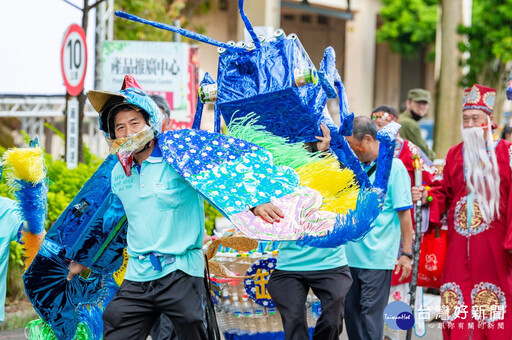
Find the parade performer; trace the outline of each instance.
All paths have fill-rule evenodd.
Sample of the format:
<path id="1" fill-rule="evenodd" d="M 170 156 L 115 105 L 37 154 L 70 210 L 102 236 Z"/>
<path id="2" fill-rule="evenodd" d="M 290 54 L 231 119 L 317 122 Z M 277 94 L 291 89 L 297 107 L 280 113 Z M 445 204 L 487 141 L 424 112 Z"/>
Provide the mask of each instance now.
<path id="1" fill-rule="evenodd" d="M 10 242 L 15 241 L 21 243 L 25 251 L 25 269 L 29 266 L 38 250 L 45 234 L 44 223 L 46 215 L 47 180 L 43 152 L 37 145 L 27 148 L 15 148 L 7 150 L 4 154 L 0 166 L 0 180 L 4 169 L 8 172 L 7 179 L 7 185 L 13 190 L 16 201 L 0 196 L 0 301 L 0 324 L 4 319 L 4 306 L 6 294 L 6 280 L 9 258 Z"/>
<path id="2" fill-rule="evenodd" d="M 423 184 L 426 188 L 430 188 L 438 170 L 422 150 L 410 141 L 402 138 L 398 135 L 396 140 L 394 156 L 402 161 L 408 172 L 412 186 L 415 186 L 415 162 L 419 167 Z M 413 292 L 411 289 L 410 283 L 413 278 L 414 273 L 407 278 L 400 281 L 400 275 L 393 271 L 392 275 L 389 301 L 400 301 L 410 304 Z M 379 130 L 386 126 L 390 123 L 398 120 L 398 114 L 394 107 L 386 105 L 382 105 L 375 108 L 371 114 L 371 118 Z M 429 207 L 422 207 L 420 212 L 422 224 L 418 232 L 422 233 L 428 230 Z M 421 303 L 423 299 L 423 287 L 417 287 L 414 289 L 416 310 L 422 308 Z M 415 324 L 416 335 L 421 336 L 424 331 L 424 323 L 417 321 Z M 415 228 L 416 222 L 416 213 L 415 209 L 410 209 L 411 213 L 413 228 Z M 403 244 L 402 239 L 397 254 L 397 262 L 403 254 Z M 411 255 L 417 254 L 415 247 L 415 242 L 413 241 L 413 251 Z M 393 336 L 385 328 L 385 335 Z"/>
<path id="3" fill-rule="evenodd" d="M 342 331 L 345 302 L 345 298 L 352 281 L 345 253 L 344 245 L 333 248 L 318 248 L 307 246 L 301 247 L 290 241 L 282 241 L 278 255 L 276 268 L 271 274 L 268 285 L 268 290 L 281 316 L 286 340 L 310 339 L 307 320 L 306 301 L 309 290 L 312 289 L 314 293 L 320 300 L 322 311 L 313 331 L 313 339 L 338 339 Z M 316 137 L 320 140 L 312 148 L 322 152 L 327 151 L 330 145 L 330 131 L 326 126 L 321 125 L 322 136 Z"/>
<path id="4" fill-rule="evenodd" d="M 493 120 L 493 109 L 496 93 L 494 89 L 476 84 L 464 91 L 461 131 L 463 142 L 455 146 L 448 151 L 441 181 L 435 184 L 430 194 L 434 199 L 429 203 L 431 209 L 430 220 L 435 225 L 440 225 L 441 216 L 447 211 L 448 239 L 446 258 L 441 284 L 441 317 L 445 322 L 443 333 L 445 339 L 512 339 L 512 314 L 509 309 L 512 303 L 512 273 L 511 269 L 512 239 L 512 216 L 510 208 L 512 204 L 511 184 L 512 176 L 512 143 L 499 139 L 494 142 L 492 132 L 496 126 Z M 421 198 L 426 205 L 427 192 L 422 188 L 413 190 L 413 200 Z"/>
<path id="5" fill-rule="evenodd" d="M 430 188 L 438 171 L 431 161 L 422 150 L 410 141 L 397 136 L 395 147 L 394 157 L 400 159 L 406 168 L 409 175 L 412 187 L 415 182 L 415 175 L 414 162 L 417 158 L 421 167 L 423 183 L 425 187 Z M 379 130 L 386 126 L 391 122 L 399 120 L 397 112 L 392 106 L 382 105 L 375 108 L 371 114 L 371 118 Z M 405 290 L 401 288 L 407 283 L 411 281 L 411 277 L 399 282 L 399 275 L 393 274 L 391 286 L 402 285 L 395 290 L 392 289 L 391 294 L 395 300 L 404 301 L 408 302 L 408 294 L 404 294 Z M 424 233 L 428 227 L 428 209 L 422 209 L 424 225 L 421 229 Z M 411 210 L 411 214 L 413 225 L 415 228 L 414 210 Z M 398 259 L 401 255 L 401 247 L 398 251 Z"/>
<path id="6" fill-rule="evenodd" d="M 151 333 L 152 339 L 157 340 L 176 340 L 177 338 L 176 333 L 172 324 L 168 317 L 162 314 L 157 320 L 152 328 Z M 161 96 L 157 94 L 150 94 L 151 97 L 155 102 L 159 108 L 163 116 L 162 125 L 162 131 L 170 130 L 170 119 L 171 112 L 170 107 L 166 99 Z M 207 237 L 207 234 L 204 235 Z"/>
<path id="7" fill-rule="evenodd" d="M 202 244 L 204 228 L 203 198 L 164 160 L 160 144 L 156 138 L 161 131 L 161 117 L 159 109 L 151 98 L 140 90 L 140 86 L 134 82 L 124 84 L 125 93 L 134 88 L 136 103 L 122 96 L 98 91 L 89 91 L 88 97 L 101 116 L 101 127 L 111 145 L 131 144 L 131 152 L 123 152 L 124 161 L 115 166 L 112 172 L 112 191 L 121 201 L 127 215 L 128 225 L 127 241 L 130 258 L 123 283 L 117 293 L 104 312 L 104 339 L 114 339 L 134 337 L 142 338 L 148 335 L 151 328 L 161 313 L 166 314 L 171 320 L 180 339 L 208 339 L 205 321 L 205 302 L 208 296 L 203 283 L 204 267 Z M 270 203 L 254 207 L 254 212 L 269 222 L 277 221 L 282 217 L 282 211 Z M 70 266 L 70 274 L 81 272 L 84 266 L 73 262 Z"/>
<path id="8" fill-rule="evenodd" d="M 384 323 L 383 313 L 387 304 L 390 290 L 392 271 L 400 275 L 399 282 L 405 279 L 411 274 L 412 240 L 412 222 L 409 210 L 412 206 L 410 183 L 405 166 L 399 159 L 393 158 L 387 193 L 382 213 L 377 218 L 374 223 L 374 227 L 363 240 L 346 244 L 346 253 L 353 281 L 346 298 L 345 319 L 349 339 L 383 339 Z M 376 180 L 375 167 L 378 162 L 377 155 L 379 144 L 376 138 L 378 129 L 368 117 L 355 117 L 353 135 L 346 138 L 372 180 Z M 401 235 L 403 242 L 403 249 L 397 264 L 396 257 Z"/>
<path id="9" fill-rule="evenodd" d="M 340 170 L 338 160 L 332 157 L 323 158 L 307 152 L 301 143 L 287 143 L 287 139 L 270 134 L 262 125 L 238 125 L 237 133 L 272 149 L 273 154 L 255 144 L 236 138 L 198 130 L 179 130 L 166 133 L 159 137 L 163 159 L 181 176 L 177 181 L 184 180 L 207 199 L 249 237 L 267 240 L 295 240 L 299 243 L 333 247 L 361 237 L 369 230 L 369 222 L 378 214 L 380 190 L 369 187 L 360 190 L 354 183 L 354 174 L 348 169 Z M 113 177 L 111 173 L 115 166 L 121 168 L 129 186 L 132 169 L 131 154 L 154 138 L 151 128 L 145 126 L 141 132 L 132 138 L 112 141 L 112 152 L 116 153 L 121 165 L 110 155 L 84 186 L 48 232 L 41 250 L 23 277 L 27 295 L 44 321 L 42 325 L 43 331 L 50 329 L 58 339 L 72 339 L 78 332 L 87 331 L 90 338 L 100 338 L 103 327 L 101 315 L 122 282 L 116 272 L 122 261 L 122 250 L 125 246 L 126 220 L 122 203 L 115 194 L 109 194 Z M 134 83 L 133 77 L 127 76 L 122 91 L 115 93 L 95 91 L 89 93 L 90 100 L 99 112 L 109 98 L 122 103 L 127 101 L 136 107 L 144 106 L 147 111 L 157 112 L 157 108 Z M 381 184 L 385 184 L 397 127 L 395 126 L 379 135 L 382 141 L 379 156 L 383 161 L 376 171 L 381 173 Z M 270 201 L 286 211 L 283 217 L 271 223 L 257 217 L 260 209 L 249 209 Z M 91 273 L 87 279 L 71 275 L 69 283 L 65 279 L 69 259 L 90 267 Z M 171 207 L 179 196 L 164 196 Z M 332 178 L 342 179 L 334 184 Z"/>
<path id="10" fill-rule="evenodd" d="M 0 197 L 0 277 L 0 325 L 5 319 L 5 314 L 4 310 L 6 294 L 7 273 L 8 269 L 10 245 L 11 241 L 19 241 L 19 231 L 23 225 L 18 208 L 15 201 L 4 197 Z"/>

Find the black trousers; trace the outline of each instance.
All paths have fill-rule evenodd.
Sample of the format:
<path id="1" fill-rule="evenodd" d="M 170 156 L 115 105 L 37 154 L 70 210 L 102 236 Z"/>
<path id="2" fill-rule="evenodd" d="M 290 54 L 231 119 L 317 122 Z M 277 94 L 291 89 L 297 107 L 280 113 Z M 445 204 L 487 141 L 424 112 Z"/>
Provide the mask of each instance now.
<path id="1" fill-rule="evenodd" d="M 144 282 L 124 281 L 113 300 L 109 303 L 103 314 L 105 340 L 145 340 L 149 334 L 152 326 L 161 314 L 165 314 L 171 321 L 180 340 L 207 340 L 206 308 L 208 296 L 204 285 L 203 278 L 190 276 L 181 271 L 175 271 L 164 277 L 153 281 Z"/>
<path id="2" fill-rule="evenodd" d="M 154 324 L 151 330 L 151 336 L 152 340 L 178 340 L 175 329 L 171 321 L 165 314 L 161 314 Z"/>
<path id="3" fill-rule="evenodd" d="M 345 323 L 347 330 L 347 335 L 350 340 L 366 340 L 383 339 L 384 323 L 384 310 L 388 303 L 391 283 L 392 270 L 379 270 L 354 268 L 350 268 L 353 280 L 353 283 L 347 296 L 345 311 Z"/>
<path id="4" fill-rule="evenodd" d="M 352 283 L 350 272 L 347 265 L 333 269 L 317 271 L 292 271 L 274 270 L 269 278 L 268 290 L 281 316 L 286 340 L 309 340 L 306 308 L 305 303 L 310 287 L 321 303 L 322 314 L 318 320 L 313 335 L 314 340 L 338 340 L 343 328 L 343 315 L 346 295 Z"/>

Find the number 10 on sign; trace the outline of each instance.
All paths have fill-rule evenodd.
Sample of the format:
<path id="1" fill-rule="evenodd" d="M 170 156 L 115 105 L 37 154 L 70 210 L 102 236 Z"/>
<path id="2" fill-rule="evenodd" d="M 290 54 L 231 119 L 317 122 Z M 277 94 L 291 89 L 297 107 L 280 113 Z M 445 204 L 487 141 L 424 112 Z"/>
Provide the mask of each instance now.
<path id="1" fill-rule="evenodd" d="M 67 92 L 72 96 L 77 96 L 83 89 L 84 82 L 87 64 L 87 52 L 85 32 L 83 30 L 78 24 L 72 24 L 66 31 L 61 49 L 61 65 L 63 77 Z"/>

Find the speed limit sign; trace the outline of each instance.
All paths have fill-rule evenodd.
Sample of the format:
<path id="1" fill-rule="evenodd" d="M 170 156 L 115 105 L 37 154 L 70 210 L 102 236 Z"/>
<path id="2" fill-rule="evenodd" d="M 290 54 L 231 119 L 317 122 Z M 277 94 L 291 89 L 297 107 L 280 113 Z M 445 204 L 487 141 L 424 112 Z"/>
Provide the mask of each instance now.
<path id="1" fill-rule="evenodd" d="M 84 30 L 78 24 L 71 24 L 68 28 L 65 34 L 61 50 L 61 67 L 65 85 L 68 93 L 72 96 L 76 96 L 81 93 L 84 85 L 87 63 L 87 55 L 86 38 Z"/>

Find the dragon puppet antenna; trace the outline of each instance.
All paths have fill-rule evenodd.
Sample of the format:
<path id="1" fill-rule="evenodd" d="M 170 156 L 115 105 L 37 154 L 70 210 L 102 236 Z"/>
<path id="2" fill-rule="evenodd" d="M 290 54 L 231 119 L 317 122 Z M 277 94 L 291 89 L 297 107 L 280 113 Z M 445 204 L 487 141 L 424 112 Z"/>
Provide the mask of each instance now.
<path id="1" fill-rule="evenodd" d="M 245 48 L 240 47 L 226 43 L 213 39 L 201 34 L 188 30 L 165 24 L 149 20 L 144 19 L 128 13 L 120 11 L 115 11 L 115 15 L 119 17 L 138 22 L 142 23 L 161 29 L 171 31 L 194 40 L 202 42 L 219 47 L 223 48 L 233 53 L 242 52 L 246 52 Z M 252 33 L 255 36 L 254 30 Z M 243 0 L 239 0 L 242 2 L 243 6 Z M 246 25 L 249 24 L 247 20 Z M 252 29 L 252 26 L 249 27 Z"/>
<path id="2" fill-rule="evenodd" d="M 245 13 L 243 8 L 244 4 L 244 0 L 239 0 L 238 2 L 240 15 L 244 23 L 246 28 L 250 35 L 255 45 L 256 50 L 257 49 L 261 48 L 261 43 L 253 28 L 253 27 Z"/>

